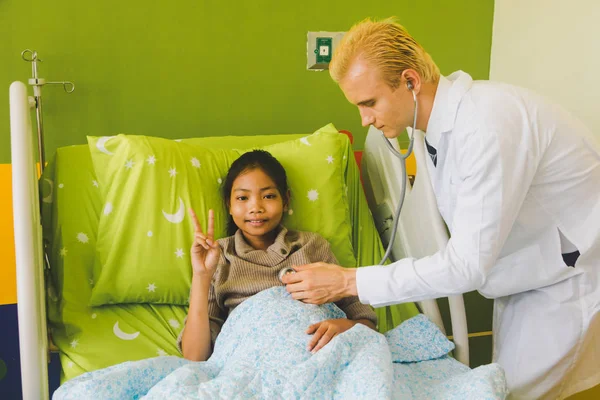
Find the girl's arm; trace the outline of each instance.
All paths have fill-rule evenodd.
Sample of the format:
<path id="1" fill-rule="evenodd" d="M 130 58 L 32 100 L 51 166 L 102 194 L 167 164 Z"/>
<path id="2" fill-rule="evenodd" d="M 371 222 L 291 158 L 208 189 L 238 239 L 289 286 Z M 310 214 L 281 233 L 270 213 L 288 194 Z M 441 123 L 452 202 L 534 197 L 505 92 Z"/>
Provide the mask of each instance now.
<path id="1" fill-rule="evenodd" d="M 191 251 L 191 260 L 193 272 L 189 307 L 187 320 L 182 335 L 182 354 L 187 359 L 195 361 L 206 361 L 212 352 L 209 312 L 209 295 L 211 301 L 215 302 L 214 290 L 212 284 L 212 277 L 216 270 L 221 253 L 220 247 L 214 240 L 214 211 L 209 209 L 208 220 L 208 227 L 205 235 L 194 212 L 191 208 L 190 212 L 194 225 L 194 239 Z"/>
<path id="2" fill-rule="evenodd" d="M 210 322 L 208 308 L 208 303 L 209 293 L 211 289 L 211 280 L 194 274 L 192 280 L 189 310 L 182 338 L 182 350 L 184 358 L 194 361 L 206 361 L 212 353 Z"/>

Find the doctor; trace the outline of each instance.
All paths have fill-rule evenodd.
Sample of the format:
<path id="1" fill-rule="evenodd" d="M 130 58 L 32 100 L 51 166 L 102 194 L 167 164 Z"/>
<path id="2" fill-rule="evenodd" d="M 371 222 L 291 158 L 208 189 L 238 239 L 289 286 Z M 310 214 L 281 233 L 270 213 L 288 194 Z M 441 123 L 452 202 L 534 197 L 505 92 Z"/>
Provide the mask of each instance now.
<path id="1" fill-rule="evenodd" d="M 358 295 L 362 302 L 376 307 L 455 295 L 474 290 L 494 300 L 494 360 L 504 368 L 512 398 L 563 398 L 598 385 L 600 378 L 600 134 L 594 135 L 578 120 L 566 111 L 529 91 L 510 85 L 474 80 L 461 70 L 445 78 L 429 55 L 403 28 L 392 20 L 376 22 L 366 20 L 353 27 L 345 36 L 335 53 L 330 66 L 331 76 L 340 86 L 347 99 L 358 107 L 364 126 L 373 125 L 390 138 L 398 137 L 413 121 L 413 91 L 418 101 L 417 129 L 424 131 L 431 159 L 428 166 L 440 212 L 451 233 L 451 238 L 443 250 L 424 259 L 403 259 L 386 266 L 373 266 L 355 269 L 320 263 L 296 267 L 297 273 L 284 277 L 288 290 L 295 299 L 314 304 L 334 301 L 346 296 Z M 557 84 L 571 84 L 568 77 L 557 77 Z"/>

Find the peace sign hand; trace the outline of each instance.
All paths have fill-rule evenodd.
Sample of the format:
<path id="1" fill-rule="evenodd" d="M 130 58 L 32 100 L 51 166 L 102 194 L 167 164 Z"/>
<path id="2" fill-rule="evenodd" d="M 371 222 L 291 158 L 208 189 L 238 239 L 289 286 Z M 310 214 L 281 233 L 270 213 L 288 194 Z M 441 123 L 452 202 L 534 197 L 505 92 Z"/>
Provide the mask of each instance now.
<path id="1" fill-rule="evenodd" d="M 194 223 L 194 239 L 191 250 L 191 258 L 194 275 L 205 277 L 211 279 L 216 269 L 220 255 L 220 247 L 213 238 L 214 230 L 214 213 L 212 209 L 208 212 L 208 222 L 207 233 L 204 234 L 197 217 L 192 208 L 188 209 Z"/>

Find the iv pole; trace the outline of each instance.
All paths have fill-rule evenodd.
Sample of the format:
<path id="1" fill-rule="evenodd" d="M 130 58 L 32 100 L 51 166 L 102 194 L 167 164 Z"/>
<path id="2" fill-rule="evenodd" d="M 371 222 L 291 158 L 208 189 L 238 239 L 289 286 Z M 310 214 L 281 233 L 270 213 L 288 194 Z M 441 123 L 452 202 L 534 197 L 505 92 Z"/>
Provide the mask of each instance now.
<path id="1" fill-rule="evenodd" d="M 40 174 L 45 169 L 45 155 L 44 138 L 43 117 L 42 96 L 41 94 L 43 86 L 47 84 L 58 84 L 62 85 L 65 92 L 69 94 L 73 92 L 75 88 L 74 84 L 68 81 L 54 82 L 46 82 L 46 80 L 38 77 L 37 63 L 42 61 L 35 50 L 26 49 L 21 52 L 21 57 L 26 61 L 32 63 L 32 78 L 27 81 L 33 87 L 34 95 L 33 97 L 29 96 L 29 100 L 30 106 L 36 108 L 36 115 L 38 139 L 38 147 L 40 166 Z"/>

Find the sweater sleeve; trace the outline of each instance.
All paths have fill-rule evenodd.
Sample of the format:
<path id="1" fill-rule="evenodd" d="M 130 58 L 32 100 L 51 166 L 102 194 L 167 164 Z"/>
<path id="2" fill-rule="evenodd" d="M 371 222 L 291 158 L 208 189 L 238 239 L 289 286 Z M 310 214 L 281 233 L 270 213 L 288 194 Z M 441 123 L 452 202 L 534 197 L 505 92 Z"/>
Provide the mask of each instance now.
<path id="1" fill-rule="evenodd" d="M 371 321 L 376 327 L 378 323 L 376 314 L 372 307 L 366 304 L 362 304 L 357 296 L 350 296 L 352 297 L 347 297 L 336 302 L 335 303 L 346 315 L 348 319 L 356 321 L 357 320 L 363 319 Z"/>

